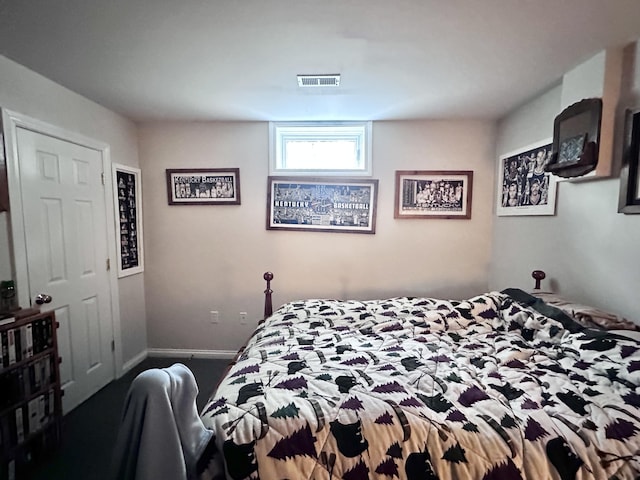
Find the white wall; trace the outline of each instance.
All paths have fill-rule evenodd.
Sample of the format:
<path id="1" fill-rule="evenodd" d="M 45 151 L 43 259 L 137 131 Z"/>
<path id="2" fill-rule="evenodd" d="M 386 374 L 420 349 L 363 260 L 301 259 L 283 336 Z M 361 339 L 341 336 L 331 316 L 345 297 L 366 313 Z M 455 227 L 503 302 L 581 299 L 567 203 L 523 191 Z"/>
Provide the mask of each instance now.
<path id="1" fill-rule="evenodd" d="M 529 290 L 534 286 L 528 274 L 535 269 L 544 269 L 548 275 L 542 287 L 550 288 L 568 298 L 606 309 L 628 317 L 640 324 L 640 304 L 637 300 L 637 289 L 640 284 L 640 251 L 638 247 L 640 239 L 640 216 L 618 214 L 619 178 L 559 183 L 556 215 L 552 217 L 496 217 L 493 226 L 493 248 L 489 286 L 493 289 L 517 287 Z M 516 110 L 499 122 L 497 137 L 497 156 L 552 136 L 554 118 L 561 110 L 562 86 L 557 86 Z M 640 103 L 640 75 L 638 71 L 638 54 L 635 45 L 625 49 L 625 65 L 621 108 Z"/>
<path id="2" fill-rule="evenodd" d="M 138 166 L 137 131 L 134 123 L 10 60 L 0 55 L 0 107 L 5 108 L 111 145 L 111 161 L 133 166 Z M 121 332 L 122 336 L 123 359 L 125 363 L 146 349 L 146 335 L 144 292 L 144 274 L 119 279 Z M 0 271 L 4 272 L 11 259 L 7 239 L 5 215 L 0 215 L 0 222 L 4 222 L 0 229 Z"/>
<path id="3" fill-rule="evenodd" d="M 231 350 L 240 346 L 256 325 L 238 325 L 238 312 L 246 311 L 253 322 L 262 317 L 264 284 L 262 273 L 270 269 L 273 273 L 274 308 L 289 300 L 312 297 L 375 298 L 405 294 L 455 298 L 464 298 L 486 291 L 491 239 L 494 151 L 494 126 L 491 122 L 472 121 L 446 122 L 373 122 L 373 177 L 380 180 L 375 235 L 338 233 L 267 231 L 265 227 L 268 166 L 268 123 L 153 123 L 140 126 L 140 161 L 143 174 L 147 304 L 149 347 Z M 474 170 L 472 220 L 397 220 L 393 218 L 395 169 L 427 170 L 432 169 Z M 237 206 L 168 206 L 165 168 L 240 167 L 242 205 Z M 214 326 L 209 323 L 209 310 L 220 311 L 220 323 Z"/>

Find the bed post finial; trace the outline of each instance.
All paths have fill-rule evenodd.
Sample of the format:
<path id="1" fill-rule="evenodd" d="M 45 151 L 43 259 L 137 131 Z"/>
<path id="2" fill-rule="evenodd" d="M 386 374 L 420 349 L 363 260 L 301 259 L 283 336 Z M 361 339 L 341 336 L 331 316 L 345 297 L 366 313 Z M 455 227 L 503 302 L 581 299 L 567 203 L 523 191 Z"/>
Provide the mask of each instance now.
<path id="1" fill-rule="evenodd" d="M 273 312 L 272 303 L 272 294 L 273 292 L 270 287 L 270 283 L 274 276 L 272 272 L 267 272 L 262 276 L 266 282 L 266 290 L 264 291 L 265 295 L 264 312 L 264 319 L 265 319 L 271 316 Z"/>
<path id="2" fill-rule="evenodd" d="M 535 280 L 535 285 L 534 289 L 539 291 L 541 280 L 546 279 L 546 275 L 544 271 L 540 270 L 534 270 L 531 275 Z"/>

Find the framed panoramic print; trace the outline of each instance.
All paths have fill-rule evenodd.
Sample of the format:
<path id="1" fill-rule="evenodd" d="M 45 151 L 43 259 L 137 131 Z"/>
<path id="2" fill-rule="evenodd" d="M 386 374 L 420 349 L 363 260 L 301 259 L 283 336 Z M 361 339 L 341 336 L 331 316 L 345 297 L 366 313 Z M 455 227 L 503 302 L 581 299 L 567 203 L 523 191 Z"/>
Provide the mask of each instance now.
<path id="1" fill-rule="evenodd" d="M 394 218 L 400 219 L 471 219 L 473 171 L 396 171 L 395 202 Z"/>
<path id="2" fill-rule="evenodd" d="M 557 186 L 555 177 L 545 169 L 552 157 L 552 139 L 548 139 L 499 157 L 497 191 L 497 216 L 535 215 L 555 215 L 556 192 Z"/>
<path id="3" fill-rule="evenodd" d="M 208 169 L 166 169 L 166 175 L 169 205 L 237 205 L 241 204 L 240 189 L 240 179 L 239 168 L 210 168 Z"/>
<path id="4" fill-rule="evenodd" d="M 370 179 L 344 179 L 328 177 L 278 177 L 269 176 L 268 181 L 267 220 L 266 228 L 272 230 L 289 230 L 360 233 L 375 234 L 376 205 L 378 186 L 378 180 Z"/>
<path id="5" fill-rule="evenodd" d="M 113 178 L 114 202 L 116 225 L 116 232 L 118 237 L 117 248 L 117 267 L 118 277 L 123 277 L 143 272 L 144 268 L 143 240 L 142 229 L 142 205 L 140 169 L 118 164 L 112 164 Z"/>

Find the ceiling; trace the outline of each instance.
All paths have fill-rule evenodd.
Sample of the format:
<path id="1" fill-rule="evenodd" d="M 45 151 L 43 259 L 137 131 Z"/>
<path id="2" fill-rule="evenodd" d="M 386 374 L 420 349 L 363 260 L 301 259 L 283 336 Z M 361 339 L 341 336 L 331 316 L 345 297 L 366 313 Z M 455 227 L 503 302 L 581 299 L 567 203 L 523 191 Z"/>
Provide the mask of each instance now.
<path id="1" fill-rule="evenodd" d="M 442 118 L 497 118 L 561 80 L 562 74 L 605 48 L 621 45 L 640 37 L 640 0 L 222 0 L 0 0 L 0 53 L 66 87 L 136 121 L 163 120 L 380 120 Z M 339 88 L 299 89 L 296 74 L 341 73 Z"/>

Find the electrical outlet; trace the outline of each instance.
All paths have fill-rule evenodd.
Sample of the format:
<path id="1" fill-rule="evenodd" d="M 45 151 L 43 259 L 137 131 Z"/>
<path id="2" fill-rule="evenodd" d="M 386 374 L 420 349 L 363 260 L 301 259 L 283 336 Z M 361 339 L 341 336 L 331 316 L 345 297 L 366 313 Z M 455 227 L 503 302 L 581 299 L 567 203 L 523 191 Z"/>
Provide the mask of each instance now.
<path id="1" fill-rule="evenodd" d="M 214 310 L 210 311 L 210 321 L 212 324 L 216 324 L 219 323 L 219 312 L 217 311 L 212 311 Z"/>
<path id="2" fill-rule="evenodd" d="M 239 315 L 240 324 L 246 324 L 247 318 L 247 312 L 240 312 Z"/>

